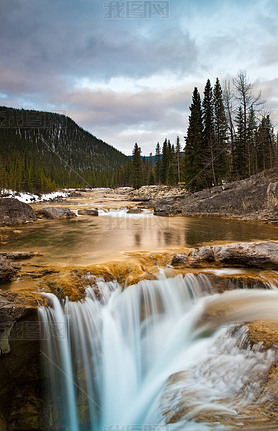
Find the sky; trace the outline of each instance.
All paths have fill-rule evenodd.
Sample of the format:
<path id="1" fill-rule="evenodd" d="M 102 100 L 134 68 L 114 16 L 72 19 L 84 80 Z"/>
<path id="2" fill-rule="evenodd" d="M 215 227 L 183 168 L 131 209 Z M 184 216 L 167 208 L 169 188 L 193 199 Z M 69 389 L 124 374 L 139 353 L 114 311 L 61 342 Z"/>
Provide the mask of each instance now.
<path id="1" fill-rule="evenodd" d="M 240 70 L 245 70 L 256 91 L 262 90 L 262 96 L 267 102 L 266 109 L 271 111 L 274 125 L 278 126 L 278 0 L 168 0 L 164 1 L 54 0 L 0 0 L 0 106 L 4 106 L 62 113 L 68 115 L 82 127 L 126 154 L 131 154 L 135 141 L 142 149 L 142 153 L 146 155 L 155 150 L 156 143 L 168 138 L 174 143 L 179 135 L 182 142 L 187 130 L 189 110 L 193 89 L 196 85 L 202 95 L 207 78 L 214 84 L 216 77 L 221 80 L 234 78 Z"/>

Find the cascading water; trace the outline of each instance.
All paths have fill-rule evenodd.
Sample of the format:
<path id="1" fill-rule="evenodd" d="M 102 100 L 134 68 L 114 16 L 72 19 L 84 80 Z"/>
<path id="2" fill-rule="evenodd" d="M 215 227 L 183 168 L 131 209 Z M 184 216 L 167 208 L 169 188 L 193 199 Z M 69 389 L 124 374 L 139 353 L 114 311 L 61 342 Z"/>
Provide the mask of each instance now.
<path id="1" fill-rule="evenodd" d="M 175 412 L 184 412 L 182 425 L 176 424 L 170 426 L 176 429 L 196 430 L 211 429 L 205 423 L 196 425 L 195 419 L 206 411 L 217 417 L 223 415 L 227 417 L 236 416 L 237 409 L 266 395 L 256 391 L 256 383 L 252 385 L 254 375 L 268 369 L 277 356 L 275 351 L 262 352 L 258 349 L 242 348 L 246 333 L 232 325 L 221 327 L 223 323 L 256 319 L 264 317 L 276 318 L 278 303 L 278 291 L 237 291 L 219 295 L 212 294 L 213 289 L 205 275 L 189 275 L 166 279 L 163 275 L 157 280 L 141 282 L 124 290 L 115 282 L 106 283 L 99 280 L 97 289 L 87 288 L 87 298 L 82 302 L 60 302 L 53 294 L 47 294 L 51 307 L 40 307 L 39 312 L 45 340 L 42 350 L 48 379 L 50 383 L 50 429 L 72 431 L 127 430 L 127 425 L 130 431 L 144 425 L 160 427 L 173 417 Z M 246 304 L 251 318 L 246 318 Z M 213 429 L 224 429 L 219 423 Z M 240 402 L 237 397 L 243 393 Z"/>

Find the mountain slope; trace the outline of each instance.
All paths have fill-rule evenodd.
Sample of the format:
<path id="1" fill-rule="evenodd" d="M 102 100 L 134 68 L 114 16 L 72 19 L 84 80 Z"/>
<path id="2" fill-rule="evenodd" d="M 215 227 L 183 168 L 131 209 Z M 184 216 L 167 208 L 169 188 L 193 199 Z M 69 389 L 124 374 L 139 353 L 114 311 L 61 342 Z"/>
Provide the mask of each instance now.
<path id="1" fill-rule="evenodd" d="M 94 186 L 96 172 L 112 169 L 116 169 L 128 162 L 128 157 L 109 145 L 105 143 L 81 128 L 70 118 L 60 114 L 3 107 L 0 107 L 0 187 L 6 188 L 27 189 L 35 179 L 30 177 L 45 177 L 50 182 L 59 186 L 64 186 L 68 185 L 77 186 L 88 184 Z"/>

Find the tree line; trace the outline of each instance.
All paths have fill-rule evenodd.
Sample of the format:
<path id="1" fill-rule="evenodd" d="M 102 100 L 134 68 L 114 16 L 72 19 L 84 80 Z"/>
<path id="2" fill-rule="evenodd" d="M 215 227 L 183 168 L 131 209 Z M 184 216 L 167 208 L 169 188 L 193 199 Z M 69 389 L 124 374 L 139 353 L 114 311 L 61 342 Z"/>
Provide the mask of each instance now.
<path id="1" fill-rule="evenodd" d="M 189 190 L 194 191 L 222 184 L 228 181 L 239 180 L 277 165 L 278 155 L 278 144 L 269 113 L 265 112 L 265 103 L 261 100 L 261 93 L 255 94 L 254 86 L 247 77 L 245 72 L 240 71 L 236 77 L 229 81 L 224 81 L 223 89 L 217 77 L 213 87 L 208 78 L 205 86 L 202 99 L 199 91 L 196 86 L 193 91 L 188 127 L 183 149 L 178 136 L 174 145 L 166 138 L 161 149 L 158 142 L 155 153 L 155 163 L 147 162 L 140 158 L 141 150 L 136 143 L 133 152 L 130 182 L 135 187 L 145 184 L 160 184 L 173 185 L 180 181 L 184 182 Z M 151 154 L 149 160 L 153 160 Z"/>
<path id="2" fill-rule="evenodd" d="M 53 191 L 58 188 L 71 187 L 107 187 L 130 186 L 137 188 L 143 185 L 161 184 L 174 185 L 183 181 L 189 190 L 195 191 L 235 180 L 239 180 L 277 165 L 278 155 L 278 143 L 270 115 L 266 110 L 260 94 L 255 92 L 254 86 L 249 80 L 245 72 L 240 71 L 234 79 L 224 81 L 221 85 L 217 77 L 213 86 L 207 79 L 202 98 L 197 86 L 193 91 L 187 131 L 184 138 L 177 137 L 174 143 L 165 137 L 163 144 L 157 143 L 154 152 L 147 157 L 142 157 L 141 149 L 136 142 L 130 159 L 78 127 L 71 119 L 67 118 L 67 127 L 63 128 L 62 115 L 36 112 L 48 127 L 38 129 L 31 128 L 0 129 L 0 190 L 10 189 L 40 194 Z M 30 114 L 34 111 L 15 110 L 8 108 L 9 115 Z"/>

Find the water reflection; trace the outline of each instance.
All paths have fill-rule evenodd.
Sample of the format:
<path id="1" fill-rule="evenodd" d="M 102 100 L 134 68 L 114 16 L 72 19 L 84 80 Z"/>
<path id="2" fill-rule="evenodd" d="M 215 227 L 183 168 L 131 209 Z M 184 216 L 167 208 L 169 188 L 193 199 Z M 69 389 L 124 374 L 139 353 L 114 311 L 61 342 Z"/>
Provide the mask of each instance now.
<path id="1" fill-rule="evenodd" d="M 134 237 L 135 241 L 135 245 L 136 247 L 140 247 L 141 245 L 141 234 L 140 232 L 136 232 Z"/>
<path id="2" fill-rule="evenodd" d="M 123 251 L 146 250 L 154 250 L 186 246 L 193 247 L 206 243 L 220 241 L 278 240 L 278 226 L 215 218 L 207 218 L 157 217 L 153 216 L 140 218 L 80 217 L 71 220 L 51 221 L 40 221 L 36 223 L 22 226 L 18 229 L 1 229 L 0 233 L 5 239 L 6 244 L 0 245 L 0 251 L 32 250 L 44 253 L 39 263 L 75 264 L 86 265 L 94 262 L 117 258 Z"/>

